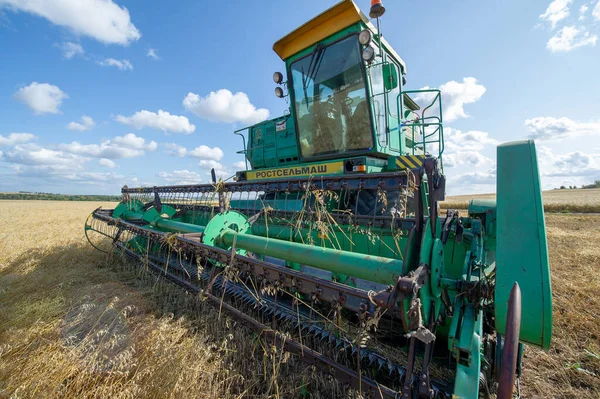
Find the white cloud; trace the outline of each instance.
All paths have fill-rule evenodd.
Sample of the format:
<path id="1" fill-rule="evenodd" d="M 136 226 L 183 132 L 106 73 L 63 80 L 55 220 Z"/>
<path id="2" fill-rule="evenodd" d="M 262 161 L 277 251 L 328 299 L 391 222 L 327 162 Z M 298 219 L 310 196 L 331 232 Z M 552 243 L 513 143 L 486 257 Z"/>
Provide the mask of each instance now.
<path id="1" fill-rule="evenodd" d="M 468 131 L 463 133 L 462 131 L 450 128 L 445 129 L 445 140 L 452 144 L 455 144 L 461 148 L 475 150 L 481 150 L 487 144 L 496 146 L 501 143 L 497 140 L 491 138 L 487 132 L 477 131 Z"/>
<path id="2" fill-rule="evenodd" d="M 13 146 L 18 144 L 22 144 L 38 139 L 35 135 L 28 133 L 11 133 L 6 136 L 0 135 L 0 146 Z"/>
<path id="3" fill-rule="evenodd" d="M 562 185 L 566 186 L 588 184 L 596 180 L 600 179 L 600 154 L 596 153 L 588 153 L 581 151 L 575 151 L 562 154 L 555 154 L 551 148 L 540 146 L 538 149 L 538 159 L 543 187 L 546 189 L 557 188 Z"/>
<path id="4" fill-rule="evenodd" d="M 72 42 L 62 42 L 64 43 L 56 44 L 56 47 L 60 48 L 62 50 L 64 58 L 69 59 L 71 59 L 75 56 L 82 56 L 85 52 L 83 48 L 80 44 Z"/>
<path id="5" fill-rule="evenodd" d="M 105 158 L 101 158 L 98 162 L 99 165 L 102 166 L 110 168 L 114 168 L 118 165 L 115 162 L 109 159 Z"/>
<path id="6" fill-rule="evenodd" d="M 553 163 L 557 170 L 549 173 L 553 175 L 559 174 L 563 175 L 578 174 L 583 174 L 600 173 L 600 165 L 596 165 L 597 156 L 593 156 L 580 151 L 572 152 L 556 157 Z"/>
<path id="7" fill-rule="evenodd" d="M 170 184 L 177 185 L 184 185 L 199 184 L 201 181 L 201 175 L 196 172 L 185 170 L 176 170 L 171 173 L 163 172 L 158 173 L 160 177 Z"/>
<path id="8" fill-rule="evenodd" d="M 234 163 L 233 164 L 232 166 L 236 169 L 241 170 L 245 170 L 246 168 L 246 162 L 244 161 L 238 161 Z M 248 166 L 250 166 L 249 164 Z"/>
<path id="9" fill-rule="evenodd" d="M 600 21 L 600 2 L 597 2 L 592 12 L 592 16 L 597 20 Z"/>
<path id="10" fill-rule="evenodd" d="M 160 58 L 157 53 L 157 50 L 152 48 L 149 48 L 147 51 L 147 56 L 155 60 L 159 60 Z"/>
<path id="11" fill-rule="evenodd" d="M 148 142 L 143 138 L 131 133 L 124 136 L 118 136 L 110 140 L 107 140 L 99 144 L 82 144 L 76 141 L 69 144 L 62 144 L 59 146 L 61 150 L 78 155 L 110 159 L 130 158 L 144 155 L 146 151 L 154 151 L 157 147 L 157 143 L 153 141 Z"/>
<path id="12" fill-rule="evenodd" d="M 68 98 L 68 95 L 58 87 L 47 83 L 32 82 L 30 85 L 20 88 L 14 95 L 15 98 L 29 107 L 33 110 L 35 114 L 39 114 L 48 113 L 57 114 L 61 111 L 59 109 L 63 100 Z"/>
<path id="13" fill-rule="evenodd" d="M 119 60 L 112 58 L 107 58 L 103 61 L 99 61 L 99 65 L 104 66 L 114 66 L 121 70 L 133 70 L 133 66 L 128 59 Z"/>
<path id="14" fill-rule="evenodd" d="M 593 35 L 586 31 L 584 27 L 565 26 L 554 35 L 547 43 L 546 48 L 552 52 L 567 52 L 580 47 L 587 46 L 595 46 L 597 39 L 597 35 Z"/>
<path id="15" fill-rule="evenodd" d="M 486 171 L 477 171 L 464 173 L 460 175 L 454 177 L 453 180 L 458 181 L 464 185 L 482 184 L 487 185 L 492 185 L 496 183 L 496 168 L 492 168 Z"/>
<path id="16" fill-rule="evenodd" d="M 67 129 L 75 131 L 83 131 L 90 130 L 95 126 L 95 122 L 94 121 L 91 117 L 85 115 L 81 117 L 81 122 L 76 122 L 74 121 L 67 124 Z"/>
<path id="17" fill-rule="evenodd" d="M 205 145 L 201 145 L 190 151 L 188 151 L 188 155 L 194 157 L 207 160 L 219 161 L 224 155 L 223 151 L 218 147 L 214 147 L 212 148 Z"/>
<path id="18" fill-rule="evenodd" d="M 200 168 L 206 170 L 207 175 L 211 176 L 211 169 L 215 169 L 215 176 L 218 178 L 222 178 L 224 179 L 230 177 L 232 174 L 220 163 L 216 161 L 211 159 L 207 160 L 205 159 L 201 159 L 198 164 Z"/>
<path id="19" fill-rule="evenodd" d="M 442 94 L 443 112 L 443 118 L 444 122 L 450 122 L 460 118 L 464 118 L 470 116 L 464 111 L 464 106 L 478 101 L 487 90 L 483 85 L 477 83 L 477 79 L 472 77 L 465 77 L 462 83 L 454 81 L 450 81 L 441 85 L 440 88 Z M 435 97 L 435 93 L 424 93 L 415 96 L 415 101 L 420 105 L 422 109 L 431 103 Z M 434 103 L 434 107 L 428 110 L 425 116 L 430 116 L 439 115 L 439 108 Z M 422 90 L 430 88 L 426 86 Z"/>
<path id="20" fill-rule="evenodd" d="M 61 177 L 68 180 L 79 181 L 86 183 L 94 184 L 94 182 L 114 182 L 125 178 L 125 176 L 111 172 L 81 172 L 79 173 L 73 173 L 65 174 Z"/>
<path id="21" fill-rule="evenodd" d="M 107 44 L 115 44 L 126 45 L 140 38 L 141 34 L 131 21 L 129 12 L 125 7 L 121 7 L 110 0 L 0 0 L 0 8 L 7 8 L 14 11 L 24 11 L 42 17 L 57 25 L 68 28 L 76 34 L 90 37 Z"/>
<path id="22" fill-rule="evenodd" d="M 157 143 L 153 141 L 147 142 L 144 138 L 137 136 L 132 133 L 130 133 L 123 136 L 118 136 L 114 138 L 111 142 L 122 147 L 136 149 L 154 151 L 157 149 Z"/>
<path id="23" fill-rule="evenodd" d="M 588 122 L 577 122 L 565 117 L 558 118 L 550 117 L 537 117 L 525 121 L 525 125 L 530 133 L 529 138 L 541 140 L 555 140 L 580 136 L 600 135 L 600 121 Z"/>
<path id="24" fill-rule="evenodd" d="M 71 153 L 62 149 L 54 149 L 44 148 L 31 143 L 17 145 L 9 151 L 0 154 L 1 160 L 10 163 L 9 167 L 13 170 L 13 177 L 21 183 L 29 181 L 31 186 L 38 187 L 42 185 L 53 187 L 57 184 L 70 190 L 76 187 L 76 191 L 80 190 L 80 186 L 72 186 L 74 181 L 83 184 L 111 183 L 115 186 L 110 190 L 116 190 L 116 186 L 124 184 L 124 176 L 111 172 L 99 172 L 89 171 L 87 165 L 91 158 Z M 107 167 L 117 166 L 109 159 L 99 159 L 99 165 Z M 93 190 L 107 190 L 107 185 L 96 185 Z M 39 179 L 37 180 L 23 180 L 25 179 Z"/>
<path id="25" fill-rule="evenodd" d="M 167 153 L 171 155 L 176 156 L 183 158 L 187 155 L 187 149 L 184 147 L 180 145 L 173 143 L 164 143 L 163 146 L 168 149 Z"/>
<path id="26" fill-rule="evenodd" d="M 211 121 L 229 123 L 241 122 L 248 125 L 257 123 L 266 119 L 269 117 L 269 111 L 263 108 L 257 109 L 254 105 L 250 103 L 248 96 L 242 92 L 233 93 L 226 89 L 221 89 L 216 92 L 212 92 L 205 97 L 201 97 L 197 94 L 191 92 L 184 98 L 183 103 L 184 107 L 198 116 Z"/>
<path id="27" fill-rule="evenodd" d="M 580 16 L 579 15 L 579 20 L 581 20 L 585 19 L 585 15 L 587 12 L 589 8 L 589 6 L 585 4 L 583 6 L 582 4 L 579 10 Z"/>
<path id="28" fill-rule="evenodd" d="M 186 156 L 207 160 L 217 161 L 221 160 L 224 155 L 223 151 L 218 147 L 210 147 L 205 145 L 201 145 L 192 150 L 188 150 L 184 147 L 180 145 L 173 143 L 164 143 L 163 146 L 168 149 L 167 153 L 171 155 L 180 157 L 182 158 Z"/>
<path id="29" fill-rule="evenodd" d="M 450 128 L 446 128 L 444 132 L 445 134 L 445 146 L 443 156 L 444 167 L 454 167 L 460 165 L 471 165 L 476 167 L 480 167 L 484 165 L 491 165 L 495 162 L 490 158 L 483 155 L 482 150 L 487 146 L 496 146 L 500 143 L 489 136 L 487 132 L 475 131 L 462 132 L 462 131 Z"/>
<path id="30" fill-rule="evenodd" d="M 209 169 L 209 170 L 213 168 L 216 170 L 223 170 L 224 166 L 218 162 L 214 160 L 204 160 L 204 159 L 199 161 L 199 164 L 200 168 L 205 169 Z"/>
<path id="31" fill-rule="evenodd" d="M 40 166 L 47 167 L 54 170 L 68 170 L 69 168 L 78 169 L 82 168 L 86 158 L 63 151 L 59 151 L 43 148 L 34 144 L 23 144 L 15 146 L 13 150 L 8 151 L 4 154 L 3 159 L 11 163 L 34 166 Z"/>
<path id="32" fill-rule="evenodd" d="M 572 2 L 572 0 L 553 0 L 548 6 L 545 12 L 538 17 L 544 21 L 548 21 L 551 25 L 554 30 L 558 22 L 568 17 L 569 13 L 569 6 Z"/>
<path id="33" fill-rule="evenodd" d="M 494 161 L 490 158 L 486 157 L 479 152 L 473 151 L 459 151 L 453 152 L 449 151 L 443 155 L 444 167 L 454 167 L 460 165 L 470 165 L 474 167 L 479 167 L 486 164 L 491 165 Z"/>
<path id="34" fill-rule="evenodd" d="M 168 112 L 160 110 L 156 113 L 146 110 L 142 110 L 129 117 L 119 115 L 115 118 L 119 122 L 133 127 L 137 129 L 141 129 L 147 127 L 165 132 L 190 134 L 195 131 L 195 125 L 191 124 L 187 117 L 184 116 L 172 115 Z"/>
<path id="35" fill-rule="evenodd" d="M 217 179 L 221 178 L 222 179 L 226 179 L 232 176 L 233 174 L 227 170 L 225 169 L 218 169 L 220 170 L 215 169 L 215 175 Z M 210 172 L 207 172 L 208 175 L 210 175 Z M 212 181 L 212 176 L 211 179 Z"/>
<path id="36" fill-rule="evenodd" d="M 494 165 L 486 169 L 473 171 L 472 166 L 465 172 L 453 174 L 447 173 L 448 178 L 447 185 L 447 195 L 462 195 L 467 194 L 490 193 L 495 192 L 496 184 L 496 167 Z"/>

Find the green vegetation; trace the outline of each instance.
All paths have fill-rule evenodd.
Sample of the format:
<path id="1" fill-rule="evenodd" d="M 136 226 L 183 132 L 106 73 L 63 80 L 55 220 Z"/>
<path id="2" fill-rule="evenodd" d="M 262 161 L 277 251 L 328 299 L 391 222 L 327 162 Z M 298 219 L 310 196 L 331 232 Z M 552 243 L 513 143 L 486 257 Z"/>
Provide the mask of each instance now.
<path id="1" fill-rule="evenodd" d="M 582 185 L 581 188 L 582 189 L 591 189 L 600 188 L 600 180 L 595 180 L 594 183 L 586 185 Z M 575 186 L 569 186 L 568 189 L 577 189 L 577 187 Z M 560 186 L 559 190 L 560 189 L 563 190 L 568 188 L 565 186 Z"/>
<path id="2" fill-rule="evenodd" d="M 35 192 L 21 192 L 15 193 L 0 193 L 0 200 L 42 200 L 65 201 L 94 201 L 117 202 L 121 201 L 121 196 L 113 195 L 76 195 L 58 194 Z"/>

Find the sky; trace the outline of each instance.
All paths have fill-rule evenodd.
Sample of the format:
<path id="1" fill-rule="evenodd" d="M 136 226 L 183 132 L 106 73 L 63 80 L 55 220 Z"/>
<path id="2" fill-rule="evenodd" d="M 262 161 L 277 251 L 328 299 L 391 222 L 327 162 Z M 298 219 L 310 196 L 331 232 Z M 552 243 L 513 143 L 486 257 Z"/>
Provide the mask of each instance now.
<path id="1" fill-rule="evenodd" d="M 29 191 L 74 194 L 118 194 L 123 186 L 209 183 L 211 167 L 223 178 L 243 169 L 242 142 L 232 131 L 265 119 L 282 115 L 289 105 L 274 95 L 273 71 L 283 71 L 284 64 L 272 50 L 272 43 L 337 2 L 333 0 L 282 0 L 213 2 L 180 0 L 176 2 L 145 0 L 0 0 L 0 192 Z M 600 0 L 543 0 L 490 2 L 477 0 L 400 2 L 386 0 L 386 13 L 380 20 L 383 34 L 407 64 L 407 89 L 439 87 L 443 94 L 446 145 L 444 159 L 448 194 L 471 194 L 495 191 L 496 145 L 510 141 L 535 138 L 543 188 L 587 184 L 600 179 L 600 50 Z M 367 15 L 370 1 L 355 0 Z"/>

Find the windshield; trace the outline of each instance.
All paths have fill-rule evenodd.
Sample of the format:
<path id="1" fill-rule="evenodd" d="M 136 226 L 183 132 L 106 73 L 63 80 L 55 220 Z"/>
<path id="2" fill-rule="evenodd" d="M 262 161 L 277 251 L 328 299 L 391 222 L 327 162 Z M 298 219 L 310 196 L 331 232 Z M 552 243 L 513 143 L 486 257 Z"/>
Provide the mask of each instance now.
<path id="1" fill-rule="evenodd" d="M 327 47 L 317 45 L 312 54 L 290 65 L 293 83 L 294 103 L 298 124 L 299 141 L 303 158 L 371 148 L 373 146 L 368 102 L 366 92 L 360 48 L 356 35 L 352 35 Z"/>

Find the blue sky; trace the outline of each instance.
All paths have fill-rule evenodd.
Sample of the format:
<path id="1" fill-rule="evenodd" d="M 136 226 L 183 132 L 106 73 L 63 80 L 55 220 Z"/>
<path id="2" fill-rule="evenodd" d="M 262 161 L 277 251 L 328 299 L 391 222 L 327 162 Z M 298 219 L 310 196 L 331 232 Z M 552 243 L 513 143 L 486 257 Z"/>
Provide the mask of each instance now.
<path id="1" fill-rule="evenodd" d="M 211 166 L 227 177 L 240 168 L 242 142 L 232 131 L 262 119 L 281 115 L 288 105 L 273 95 L 272 72 L 283 69 L 283 64 L 271 48 L 277 39 L 337 2 L 321 0 L 253 2 L 238 0 L 228 2 L 101 0 L 0 0 L 0 191 L 30 191 L 116 194 L 124 183 L 130 186 L 208 182 Z M 443 90 L 446 126 L 446 170 L 449 194 L 494 192 L 495 148 L 500 142 L 536 138 L 543 185 L 547 189 L 563 185 L 580 185 L 600 178 L 600 46 L 596 45 L 600 34 L 600 0 L 553 0 L 486 2 L 472 0 L 399 3 L 387 0 L 387 11 L 381 22 L 383 34 L 407 63 L 407 88 L 438 87 Z M 367 13 L 370 1 L 357 0 L 357 4 Z"/>

